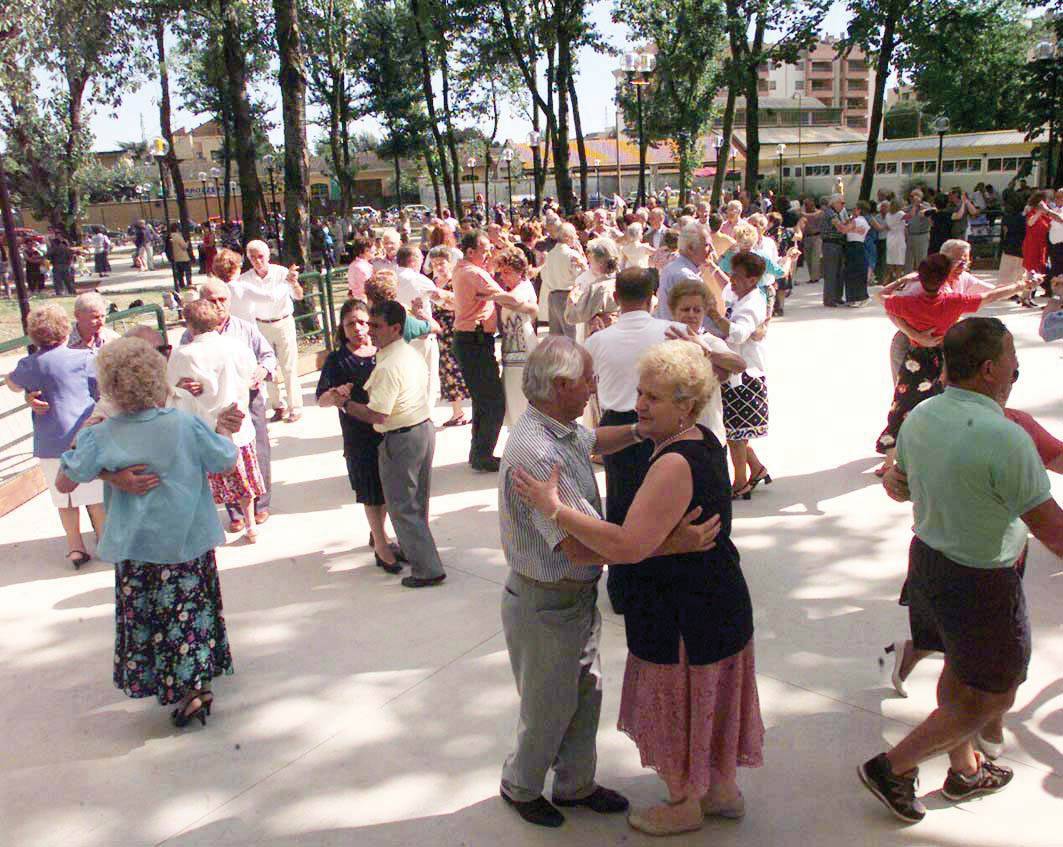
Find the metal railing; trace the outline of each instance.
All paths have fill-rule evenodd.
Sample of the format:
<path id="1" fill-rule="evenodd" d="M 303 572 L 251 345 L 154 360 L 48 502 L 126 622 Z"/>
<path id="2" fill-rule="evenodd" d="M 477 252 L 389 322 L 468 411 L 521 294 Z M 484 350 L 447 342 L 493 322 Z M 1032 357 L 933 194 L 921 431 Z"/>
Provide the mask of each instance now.
<path id="1" fill-rule="evenodd" d="M 321 337 L 327 350 L 332 351 L 338 324 L 338 308 L 347 298 L 347 266 L 333 268 L 329 273 L 314 271 L 304 273 L 299 276 L 299 281 L 304 290 L 303 303 L 310 302 L 310 308 L 295 317 L 297 330 L 303 338 Z"/>

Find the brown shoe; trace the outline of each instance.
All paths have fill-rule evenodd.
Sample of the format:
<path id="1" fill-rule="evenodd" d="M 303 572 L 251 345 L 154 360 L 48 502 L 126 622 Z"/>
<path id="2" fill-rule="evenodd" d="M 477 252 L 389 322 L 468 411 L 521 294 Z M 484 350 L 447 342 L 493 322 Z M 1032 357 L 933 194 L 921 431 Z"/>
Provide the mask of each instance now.
<path id="1" fill-rule="evenodd" d="M 230 521 L 228 527 L 228 532 L 233 533 L 237 533 L 243 531 L 245 527 L 245 522 L 241 519 L 235 519 Z"/>
<path id="2" fill-rule="evenodd" d="M 270 512 L 267 510 L 263 510 L 255 513 L 256 524 L 260 525 L 265 523 L 270 517 Z"/>

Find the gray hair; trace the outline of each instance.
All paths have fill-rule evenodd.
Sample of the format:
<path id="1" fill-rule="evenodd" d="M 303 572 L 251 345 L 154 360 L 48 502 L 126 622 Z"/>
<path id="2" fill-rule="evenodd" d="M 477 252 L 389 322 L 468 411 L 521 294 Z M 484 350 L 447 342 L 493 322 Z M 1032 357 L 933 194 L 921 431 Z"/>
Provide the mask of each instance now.
<path id="1" fill-rule="evenodd" d="M 98 311 L 102 314 L 106 314 L 107 310 L 107 302 L 97 291 L 89 291 L 81 294 L 77 296 L 74 302 L 74 310 L 75 314 L 91 311 Z"/>
<path id="2" fill-rule="evenodd" d="M 834 193 L 830 195 L 829 203 L 832 204 L 840 201 L 844 202 L 845 198 L 843 194 L 839 193 Z"/>
<path id="3" fill-rule="evenodd" d="M 565 243 L 572 242 L 578 243 L 579 241 L 577 230 L 573 224 L 569 222 L 563 222 L 558 228 L 558 240 Z"/>
<path id="4" fill-rule="evenodd" d="M 207 293 L 212 293 L 222 295 L 229 295 L 229 286 L 221 280 L 215 277 L 211 277 L 199 287 L 198 291 L 201 298 Z"/>
<path id="5" fill-rule="evenodd" d="M 270 249 L 268 245 L 265 241 L 256 239 L 248 242 L 245 248 L 245 251 L 248 255 L 252 249 L 260 250 L 265 252 L 267 259 L 270 255 Z"/>
<path id="6" fill-rule="evenodd" d="M 948 239 L 939 247 L 939 252 L 948 256 L 951 260 L 955 261 L 965 252 L 970 251 L 971 247 L 970 243 L 961 239 Z"/>
<path id="7" fill-rule="evenodd" d="M 551 402 L 555 397 L 554 380 L 559 379 L 575 380 L 583 375 L 585 363 L 585 350 L 565 336 L 550 335 L 543 339 L 529 356 L 523 370 L 522 389 L 529 402 L 535 403 Z"/>
<path id="8" fill-rule="evenodd" d="M 725 209 L 727 211 L 737 211 L 740 215 L 742 211 L 742 205 L 741 201 L 737 200 L 731 200 L 726 204 Z"/>
<path id="9" fill-rule="evenodd" d="M 625 227 L 625 236 L 635 242 L 641 241 L 643 234 L 643 225 L 638 220 Z"/>
<path id="10" fill-rule="evenodd" d="M 692 223 L 685 226 L 680 230 L 678 248 L 680 253 L 684 253 L 690 248 L 695 246 L 704 247 L 708 242 L 709 237 L 707 233 L 704 225 L 697 223 Z"/>
<path id="11" fill-rule="evenodd" d="M 591 240 L 587 246 L 587 259 L 596 261 L 609 273 L 615 273 L 619 267 L 620 261 L 620 253 L 616 242 L 611 238 L 602 236 Z"/>

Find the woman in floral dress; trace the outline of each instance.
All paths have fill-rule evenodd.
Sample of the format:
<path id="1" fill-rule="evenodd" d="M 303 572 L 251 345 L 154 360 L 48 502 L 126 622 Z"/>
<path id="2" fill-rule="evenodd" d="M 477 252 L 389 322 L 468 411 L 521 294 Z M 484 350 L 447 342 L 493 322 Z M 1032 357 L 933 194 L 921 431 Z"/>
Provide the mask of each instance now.
<path id="1" fill-rule="evenodd" d="M 442 398 L 452 404 L 452 417 L 442 426 L 447 427 L 467 425 L 470 421 L 465 415 L 462 404 L 470 396 L 453 350 L 454 321 L 452 276 L 454 265 L 453 250 L 443 243 L 432 248 L 428 254 L 432 277 L 438 288 L 449 294 L 448 298 L 439 303 L 440 307 L 434 315 L 442 330 L 438 337 L 439 355 L 439 373 Z"/>
<path id="2" fill-rule="evenodd" d="M 144 340 L 124 337 L 105 345 L 96 358 L 100 392 L 119 411 L 113 417 L 79 432 L 76 447 L 63 454 L 57 486 L 66 492 L 117 469 L 144 464 L 146 492 L 130 493 L 113 474 L 106 493 L 107 517 L 97 556 L 115 563 L 115 618 L 114 684 L 132 698 L 155 696 L 161 705 L 177 705 L 170 717 L 179 728 L 196 719 L 204 724 L 213 704 L 212 678 L 233 673 L 214 549 L 225 540 L 206 475 L 232 469 L 240 451 L 226 435 L 239 428 L 241 415 L 230 407 L 219 416 L 215 433 L 199 417 L 167 407 L 166 360 Z"/>

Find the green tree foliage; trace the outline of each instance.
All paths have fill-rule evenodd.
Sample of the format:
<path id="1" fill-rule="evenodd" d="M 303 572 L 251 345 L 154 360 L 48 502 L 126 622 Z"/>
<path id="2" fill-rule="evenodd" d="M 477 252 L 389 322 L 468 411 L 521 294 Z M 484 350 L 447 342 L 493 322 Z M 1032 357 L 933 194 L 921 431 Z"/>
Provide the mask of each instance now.
<path id="1" fill-rule="evenodd" d="M 909 101 L 896 103 L 884 116 L 884 137 L 888 139 L 910 138 L 918 136 L 923 128 L 922 111 L 921 104 Z"/>
<path id="2" fill-rule="evenodd" d="M 722 81 L 723 53 L 726 42 L 726 14 L 722 3 L 705 0 L 675 0 L 666 4 L 656 0 L 622 0 L 613 7 L 613 20 L 626 23 L 635 39 L 655 45 L 657 50 L 653 80 L 644 93 L 644 124 L 646 137 L 656 142 L 672 142 L 679 162 L 680 203 L 686 203 L 693 170 L 701 164 L 704 148 L 702 137 L 717 113 L 715 100 Z M 633 97 L 626 93 L 621 102 L 625 112 L 625 121 L 629 126 L 635 123 Z"/>

